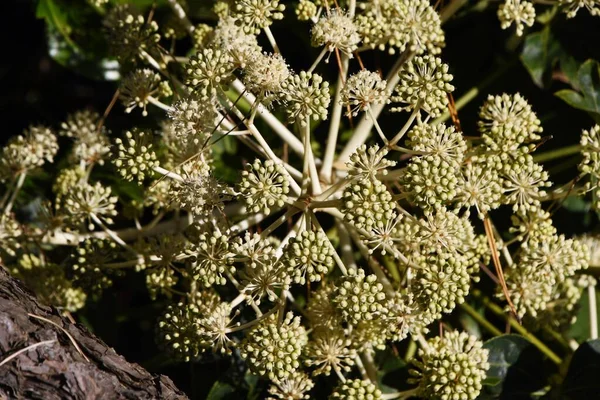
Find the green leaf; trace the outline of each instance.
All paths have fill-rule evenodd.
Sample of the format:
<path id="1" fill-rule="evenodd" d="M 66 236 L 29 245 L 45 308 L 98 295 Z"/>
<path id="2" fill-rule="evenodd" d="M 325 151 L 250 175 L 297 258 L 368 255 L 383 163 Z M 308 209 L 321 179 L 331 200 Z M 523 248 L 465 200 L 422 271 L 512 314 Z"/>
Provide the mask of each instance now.
<path id="1" fill-rule="evenodd" d="M 547 385 L 547 375 L 544 369 L 545 360 L 542 353 L 526 339 L 521 336 L 512 334 L 496 337 L 484 343 L 484 348 L 489 349 L 489 358 L 490 368 L 487 373 L 482 392 L 478 399 L 521 398 L 529 398 L 533 393 Z"/>
<path id="2" fill-rule="evenodd" d="M 595 120 L 600 121 L 600 63 L 595 60 L 588 60 L 582 64 L 578 71 L 577 76 L 579 92 L 570 89 L 560 90 L 554 94 L 573 107 L 590 113 Z"/>
<path id="3" fill-rule="evenodd" d="M 574 196 L 569 196 L 562 202 L 561 206 L 571 212 L 581 213 L 585 213 L 589 212 L 592 206 L 591 202 L 587 201 L 582 197 L 572 195 Z"/>
<path id="4" fill-rule="evenodd" d="M 521 61 L 528 71 L 536 85 L 543 87 L 549 81 L 547 73 L 550 72 L 558 57 L 563 51 L 559 43 L 553 36 L 549 26 L 546 26 L 542 31 L 536 32 L 528 35 L 525 39 L 524 46 L 521 55 Z"/>
<path id="5" fill-rule="evenodd" d="M 600 340 L 595 339 L 584 343 L 576 350 L 573 356 L 566 376 L 561 389 L 561 399 L 571 399 L 573 400 L 598 398 L 600 391 Z"/>
<path id="6" fill-rule="evenodd" d="M 67 8 L 63 5 L 56 4 L 56 0 L 40 0 L 36 10 L 36 17 L 40 19 L 45 19 L 47 24 L 57 30 L 66 42 L 74 51 L 79 52 L 79 48 L 70 37 L 72 29 L 68 22 L 68 17 L 66 12 Z"/>
<path id="7" fill-rule="evenodd" d="M 205 400 L 223 400 L 229 395 L 236 391 L 232 385 L 218 381 L 217 380 L 212 387 Z"/>
<path id="8" fill-rule="evenodd" d="M 590 339 L 590 321 L 589 298 L 588 290 L 584 290 L 577 306 L 577 311 L 575 323 L 571 325 L 567 333 L 567 337 L 575 340 L 580 343 Z M 596 295 L 596 301 L 597 309 L 600 309 L 600 295 Z"/>

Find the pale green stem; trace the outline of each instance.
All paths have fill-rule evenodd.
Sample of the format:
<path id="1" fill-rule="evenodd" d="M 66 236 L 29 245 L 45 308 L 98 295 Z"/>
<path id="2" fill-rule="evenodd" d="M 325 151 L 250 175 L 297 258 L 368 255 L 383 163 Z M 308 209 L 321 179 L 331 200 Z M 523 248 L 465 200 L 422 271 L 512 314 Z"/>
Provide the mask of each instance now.
<path id="1" fill-rule="evenodd" d="M 311 210 L 307 210 L 307 212 L 315 226 L 324 233 L 328 244 L 333 253 L 333 257 L 338 267 L 343 275 L 347 275 L 348 271 L 342 260 L 331 242 L 319 222 L 315 214 Z"/>
<path id="2" fill-rule="evenodd" d="M 369 377 L 365 367 L 360 357 L 360 355 L 356 355 L 355 359 L 355 363 L 364 381 L 365 380 L 369 380 Z"/>
<path id="3" fill-rule="evenodd" d="M 236 326 L 235 327 L 226 329 L 225 331 L 227 334 L 236 332 L 247 329 L 259 323 L 263 320 L 267 318 L 271 315 L 277 311 L 282 308 L 280 303 L 267 312 L 256 319 L 247 323 Z"/>
<path id="4" fill-rule="evenodd" d="M 373 126 L 373 119 L 364 115 L 356 127 L 352 136 L 340 154 L 336 162 L 338 164 L 342 164 L 348 161 L 349 157 L 355 151 L 357 147 L 365 143 Z M 414 53 L 407 50 L 400 55 L 395 63 L 386 77 L 387 85 L 386 90 L 389 97 L 400 79 L 398 72 L 404 64 L 414 57 Z M 386 104 L 382 103 L 380 104 L 374 104 L 371 108 L 374 117 L 377 119 Z"/>
<path id="5" fill-rule="evenodd" d="M 155 98 L 152 96 L 148 96 L 147 100 L 152 104 L 168 112 L 173 112 L 175 109 L 172 107 L 163 103 L 159 100 Z"/>
<path id="6" fill-rule="evenodd" d="M 108 228 L 94 213 L 90 213 L 90 217 L 94 222 L 96 224 L 101 227 L 101 228 L 111 239 L 134 255 L 139 259 L 142 257 L 138 252 L 126 243 L 124 241 L 121 237 L 119 237 L 117 233 Z"/>
<path id="7" fill-rule="evenodd" d="M 383 142 L 386 146 L 388 145 L 388 141 L 386 137 L 378 123 L 377 120 L 373 114 L 370 104 L 367 107 L 367 112 L 369 116 L 372 120 L 376 130 L 378 133 Z"/>
<path id="8" fill-rule="evenodd" d="M 388 142 L 388 147 L 393 147 L 399 142 L 409 129 L 412 125 L 420 110 L 420 103 L 417 103 L 417 104 L 406 123 L 404 125 L 392 140 Z"/>
<path id="9" fill-rule="evenodd" d="M 539 153 L 533 155 L 533 160 L 536 162 L 541 163 L 569 156 L 580 152 L 582 148 L 580 144 L 576 144 L 545 152 Z"/>
<path id="10" fill-rule="evenodd" d="M 159 166 L 152 167 L 154 168 L 152 169 L 156 172 L 169 178 L 182 182 L 184 181 L 184 178 L 180 175 L 178 174 L 165 169 Z"/>
<path id="11" fill-rule="evenodd" d="M 588 289 L 589 310 L 590 332 L 590 339 L 594 340 L 598 338 L 598 324 L 597 311 L 596 292 L 595 285 L 589 285 L 587 289 Z"/>
<path id="12" fill-rule="evenodd" d="M 372 357 L 371 352 L 367 351 L 363 351 L 360 356 L 369 378 L 372 382 L 373 384 L 378 385 L 377 380 L 377 369 L 375 365 L 374 361 Z"/>
<path id="13" fill-rule="evenodd" d="M 267 26 L 263 29 L 275 53 L 280 53 L 280 51 L 275 39 L 269 27 Z"/>
<path id="14" fill-rule="evenodd" d="M 309 69 L 307 71 L 309 74 L 313 72 L 315 68 L 316 68 L 327 52 L 327 47 L 324 47 Z"/>
<path id="15" fill-rule="evenodd" d="M 330 186 L 324 191 L 314 198 L 315 201 L 324 201 L 333 195 L 340 191 L 347 185 L 352 182 L 352 179 L 346 178 L 342 178 Z"/>
<path id="16" fill-rule="evenodd" d="M 261 238 L 265 238 L 282 224 L 289 218 L 290 218 L 294 215 L 302 211 L 302 210 L 299 209 L 295 207 L 291 207 L 285 214 L 281 216 L 271 224 L 271 225 L 261 232 Z"/>
<path id="17" fill-rule="evenodd" d="M 341 102 L 341 93 L 347 77 L 349 62 L 348 57 L 344 54 L 342 54 L 341 59 L 342 70 L 339 74 L 337 79 L 335 92 L 333 102 L 333 106 L 330 119 L 329 120 L 330 124 L 328 134 L 325 153 L 320 173 L 321 178 L 326 182 L 331 182 L 332 171 L 342 115 L 343 106 Z"/>
<path id="18" fill-rule="evenodd" d="M 417 349 L 417 345 L 413 338 L 411 336 L 405 355 L 404 360 L 407 364 L 408 363 L 413 359 Z"/>
<path id="19" fill-rule="evenodd" d="M 454 14 L 464 5 L 468 3 L 468 0 L 453 0 L 445 6 L 441 11 L 440 14 L 440 18 L 443 24 L 445 22 Z"/>
<path id="20" fill-rule="evenodd" d="M 248 228 L 261 222 L 265 219 L 272 214 L 256 213 L 248 217 L 232 226 L 231 226 L 230 230 L 233 232 L 245 232 Z M 273 211 L 277 212 L 278 210 Z"/>
<path id="21" fill-rule="evenodd" d="M 4 215 L 9 215 L 12 209 L 15 200 L 17 195 L 21 188 L 25 180 L 27 173 L 25 172 L 21 172 L 18 177 L 15 186 L 11 195 L 5 207 L 4 211 Z"/>
<path id="22" fill-rule="evenodd" d="M 535 336 L 531 333 L 512 317 L 505 312 L 503 308 L 494 303 L 488 298 L 482 294 L 479 290 L 473 290 L 473 296 L 480 299 L 486 308 L 487 308 L 492 312 L 509 323 L 511 327 L 527 339 L 551 360 L 558 365 L 562 365 L 562 360 L 557 355 Z"/>
<path id="23" fill-rule="evenodd" d="M 162 73 L 164 71 L 163 70 L 160 64 L 149 54 L 144 50 L 140 50 L 140 54 L 141 54 L 143 59 L 144 59 L 154 68 L 158 71 Z"/>
<path id="24" fill-rule="evenodd" d="M 262 104 L 258 103 L 257 108 L 259 117 L 265 121 L 274 132 L 290 146 L 290 149 L 299 155 L 303 155 L 303 146 L 302 142 L 271 113 L 265 108 Z M 233 81 L 232 86 L 238 94 L 243 92 L 243 97 L 249 104 L 255 104 L 257 100 L 255 96 L 246 90 L 246 88 L 240 80 L 237 79 Z"/>
<path id="25" fill-rule="evenodd" d="M 187 31 L 191 34 L 194 32 L 195 28 L 191 22 L 188 18 L 185 11 L 178 2 L 177 0 L 168 0 L 168 2 L 176 16 L 181 22 L 184 26 Z"/>
<path id="26" fill-rule="evenodd" d="M 485 89 L 516 64 L 517 60 L 513 60 L 502 65 L 492 73 L 487 76 L 482 82 L 470 89 L 454 102 L 456 111 L 459 111 L 470 102 L 476 98 Z M 449 119 L 450 115 L 449 111 L 445 111 L 443 114 L 432 121 L 432 126 L 443 122 Z"/>
<path id="27" fill-rule="evenodd" d="M 344 265 L 346 265 L 348 269 L 358 269 L 354 256 L 351 242 L 349 234 L 347 230 L 342 221 L 336 220 L 336 227 L 340 241 L 340 247 L 342 255 L 342 260 Z"/>
<path id="28" fill-rule="evenodd" d="M 461 309 L 462 309 L 475 320 L 478 324 L 484 328 L 494 336 L 499 336 L 503 333 L 498 329 L 479 313 L 466 302 L 459 305 Z"/>

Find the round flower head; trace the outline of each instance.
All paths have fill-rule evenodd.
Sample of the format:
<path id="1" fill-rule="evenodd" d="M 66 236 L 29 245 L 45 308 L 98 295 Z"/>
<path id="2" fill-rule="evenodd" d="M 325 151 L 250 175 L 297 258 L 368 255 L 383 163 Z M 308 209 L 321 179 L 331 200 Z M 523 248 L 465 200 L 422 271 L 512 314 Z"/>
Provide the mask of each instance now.
<path id="1" fill-rule="evenodd" d="M 360 38 L 355 25 L 351 17 L 334 9 L 327 15 L 322 16 L 314 26 L 311 33 L 311 40 L 314 47 L 326 46 L 327 51 L 332 52 L 337 49 L 351 58 L 353 53 L 357 48 Z"/>
<path id="2" fill-rule="evenodd" d="M 258 44 L 255 34 L 249 34 L 244 31 L 243 27 L 239 26 L 236 19 L 232 17 L 227 17 L 220 20 L 213 33 L 211 44 L 222 51 L 227 52 L 233 58 L 234 66 L 244 68 L 255 58 L 256 54 L 261 53 L 261 48 Z"/>
<path id="3" fill-rule="evenodd" d="M 368 180 L 375 181 L 379 175 L 383 176 L 387 175 L 387 169 L 394 167 L 397 163 L 394 161 L 388 160 L 384 157 L 389 153 L 386 148 L 380 149 L 378 145 L 369 146 L 368 150 L 365 144 L 359 146 L 355 152 L 351 155 L 348 163 L 346 164 L 348 169 L 348 176 L 353 178 L 356 181 Z"/>
<path id="4" fill-rule="evenodd" d="M 134 57 L 139 56 L 153 49 L 159 41 L 158 26 L 155 21 L 145 21 L 144 17 L 127 4 L 118 4 L 108 12 L 104 20 L 104 25 L 109 38 L 108 43 L 113 54 L 117 56 L 120 61 L 132 62 Z"/>
<path id="5" fill-rule="evenodd" d="M 587 255 L 589 262 L 589 266 L 594 267 L 600 267 L 600 236 L 593 234 L 586 234 L 577 238 L 577 239 L 586 246 L 587 250 Z"/>
<path id="6" fill-rule="evenodd" d="M 112 262 L 116 259 L 118 254 L 117 245 L 114 241 L 105 239 L 87 238 L 79 246 L 74 249 L 69 263 L 72 275 L 72 280 L 75 285 L 95 294 L 99 294 L 105 289 L 112 286 L 112 281 L 107 273 L 109 270 L 103 266 Z"/>
<path id="7" fill-rule="evenodd" d="M 170 185 L 169 194 L 175 204 L 182 209 L 186 210 L 197 216 L 204 216 L 211 215 L 214 209 L 220 210 L 224 207 L 223 201 L 229 197 L 226 194 L 226 188 L 222 185 L 212 176 L 209 164 L 200 160 L 196 160 L 183 166 L 183 181 L 175 181 Z"/>
<path id="8" fill-rule="evenodd" d="M 448 103 L 447 94 L 453 92 L 454 88 L 450 83 L 453 78 L 448 72 L 449 68 L 447 64 L 442 63 L 441 59 L 430 55 L 426 55 L 421 57 L 419 55 L 409 62 L 403 65 L 399 73 L 400 77 L 400 81 L 395 90 L 395 95 L 391 97 L 391 102 L 406 104 L 394 108 L 390 111 L 412 111 L 417 109 L 425 112 L 432 117 L 436 117 L 442 114 L 447 108 Z"/>
<path id="9" fill-rule="evenodd" d="M 347 380 L 339 385 L 329 397 L 329 400 L 341 399 L 348 400 L 383 400 L 383 395 L 376 385 L 367 380 L 351 379 L 352 380 Z"/>
<path id="10" fill-rule="evenodd" d="M 478 124 L 484 143 L 491 151 L 514 152 L 520 145 L 539 140 L 541 138 L 539 134 L 543 131 L 540 121 L 526 100 L 518 93 L 514 95 L 505 94 L 494 96 L 489 96 L 480 111 L 480 120 Z"/>
<path id="11" fill-rule="evenodd" d="M 467 148 L 466 142 L 461 132 L 455 130 L 453 126 L 447 127 L 444 123 L 434 125 L 424 124 L 418 124 L 409 131 L 408 135 L 407 145 L 413 150 L 426 153 L 433 156 L 439 157 L 445 161 L 457 165 L 462 164 Z"/>
<path id="12" fill-rule="evenodd" d="M 202 23 L 195 25 L 192 35 L 193 45 L 195 50 L 197 51 L 203 48 L 207 45 L 211 38 L 212 33 L 214 32 L 214 28 L 212 26 Z"/>
<path id="13" fill-rule="evenodd" d="M 547 193 L 542 188 L 551 186 L 551 182 L 548 181 L 549 177 L 548 172 L 544 170 L 542 166 L 533 161 L 533 157 L 529 154 L 523 154 L 511 160 L 508 156 L 500 176 L 503 178 L 503 204 L 513 204 L 513 210 L 523 212 L 534 211 L 540 207 L 540 199 L 544 197 Z"/>
<path id="14" fill-rule="evenodd" d="M 233 79 L 232 73 L 235 68 L 232 56 L 227 52 L 223 50 L 210 48 L 205 48 L 190 58 L 189 62 L 186 66 L 186 84 L 193 88 L 196 93 L 202 97 L 213 96 L 217 93 L 217 88 Z"/>
<path id="15" fill-rule="evenodd" d="M 221 303 L 202 318 L 197 320 L 198 334 L 202 343 L 203 347 L 211 348 L 215 352 L 223 354 L 230 354 L 234 343 L 228 336 L 231 329 L 235 326 L 230 315 L 231 313 L 231 305 L 228 303 Z"/>
<path id="16" fill-rule="evenodd" d="M 443 207 L 454 200 L 458 193 L 458 189 L 460 168 L 456 163 L 447 161 L 441 157 L 432 155 L 418 157 L 412 157 L 403 174 L 400 181 L 403 191 L 409 195 L 412 201 L 420 207 L 425 209 L 430 208 L 438 208 Z"/>
<path id="17" fill-rule="evenodd" d="M 110 150 L 110 144 L 104 130 L 98 130 L 98 125 L 100 118 L 99 114 L 95 112 L 87 110 L 78 111 L 68 116 L 66 121 L 61 124 L 61 129 L 58 135 L 69 137 L 75 140 L 72 151 L 72 156 L 77 162 L 82 161 L 88 164 L 92 164 L 97 163 L 103 166 L 103 158 Z"/>
<path id="18" fill-rule="evenodd" d="M 498 8 L 498 17 L 500 21 L 502 29 L 506 29 L 514 23 L 516 27 L 516 32 L 517 36 L 522 36 L 525 24 L 530 27 L 534 24 L 536 14 L 533 4 L 525 0 L 507 0 Z"/>
<path id="19" fill-rule="evenodd" d="M 414 293 L 416 302 L 429 309 L 433 315 L 440 317 L 442 313 L 451 313 L 457 305 L 463 303 L 469 292 L 470 282 L 470 278 L 468 273 L 466 260 L 463 256 L 450 252 L 443 252 L 441 253 L 427 256 L 424 261 L 415 272 L 414 282 L 411 288 L 412 293 Z"/>
<path id="20" fill-rule="evenodd" d="M 118 138 L 115 141 L 118 153 L 114 163 L 123 178 L 130 181 L 135 180 L 139 183 L 142 183 L 148 175 L 153 173 L 153 169 L 159 165 L 156 155 L 152 147 L 151 139 L 148 133 L 141 131 L 126 131 L 124 139 Z"/>
<path id="21" fill-rule="evenodd" d="M 304 231 L 297 236 L 291 238 L 284 250 L 284 254 L 281 261 L 292 277 L 295 283 L 304 285 L 307 277 L 309 282 L 321 281 L 321 275 L 327 274 L 333 266 L 333 250 L 326 235 L 320 230 L 316 231 Z"/>
<path id="22" fill-rule="evenodd" d="M 196 260 L 192 265 L 192 275 L 205 286 L 208 287 L 215 284 L 222 285 L 226 285 L 226 279 L 223 275 L 227 273 L 233 273 L 234 271 L 232 255 L 230 251 L 229 237 L 217 230 L 209 234 L 200 234 L 198 238 L 198 242 L 195 247 L 195 251 L 190 251 Z"/>
<path id="23" fill-rule="evenodd" d="M 277 317 L 274 313 L 262 321 L 249 332 L 240 347 L 240 352 L 243 358 L 247 360 L 250 370 L 258 375 L 265 376 L 272 380 L 288 378 L 293 375 L 300 366 L 300 358 L 302 350 L 307 342 L 307 334 L 301 324 L 299 317 L 294 317 L 292 313 L 288 312 L 281 324 L 278 324 Z"/>
<path id="24" fill-rule="evenodd" d="M 573 18 L 581 8 L 585 8 L 591 15 L 596 16 L 600 16 L 600 4 L 599 0 L 559 0 L 559 4 L 563 9 L 567 16 L 567 18 Z"/>
<path id="25" fill-rule="evenodd" d="M 246 294 L 253 300 L 255 304 L 259 305 L 265 296 L 271 302 L 275 302 L 281 290 L 288 290 L 291 284 L 291 280 L 289 272 L 285 265 L 276 262 L 275 258 L 271 257 L 269 261 L 259 263 L 254 266 L 247 265 L 244 271 L 239 273 L 243 279 L 242 283 L 243 291 Z"/>
<path id="26" fill-rule="evenodd" d="M 576 271 L 587 268 L 589 260 L 588 257 L 589 253 L 584 244 L 575 239 L 567 239 L 562 235 L 554 235 L 545 238 L 539 241 L 528 241 L 526 245 L 522 247 L 520 259 L 520 268 L 522 273 L 532 275 L 544 276 L 549 282 L 554 283 L 562 282 L 566 278 L 574 275 Z"/>
<path id="27" fill-rule="evenodd" d="M 125 112 L 129 113 L 137 107 L 141 108 L 143 117 L 148 115 L 147 108 L 148 103 L 155 101 L 160 95 L 160 88 L 161 79 L 159 74 L 147 69 L 142 69 L 132 72 L 123 79 L 120 89 L 120 98 L 125 108 Z"/>
<path id="28" fill-rule="evenodd" d="M 501 203 L 502 189 L 502 182 L 497 171 L 485 165 L 485 161 L 481 162 L 472 159 L 469 163 L 465 164 L 462 170 L 462 174 L 458 176 L 457 197 L 457 207 L 475 207 L 479 218 L 483 219 L 484 215 L 490 211 L 499 207 Z"/>
<path id="29" fill-rule="evenodd" d="M 366 231 L 368 233 L 374 228 L 384 228 L 388 221 L 393 220 L 396 218 L 395 203 L 392 198 L 392 195 L 384 184 L 377 180 L 364 180 L 348 186 L 344 191 L 342 197 L 343 204 L 341 210 L 344 214 L 344 219 L 354 225 L 357 229 Z"/>
<path id="30" fill-rule="evenodd" d="M 448 400 L 459 399 L 472 400 L 476 399 L 482 388 L 483 381 L 490 366 L 488 362 L 488 350 L 482 348 L 483 344 L 475 337 L 463 332 L 445 332 L 443 337 L 434 337 L 428 341 L 428 349 L 419 349 L 418 353 L 420 360 L 412 361 L 416 369 L 410 370 L 411 375 L 415 377 L 410 380 L 414 383 L 418 383 L 418 396 L 434 400 Z"/>
<path id="31" fill-rule="evenodd" d="M 282 89 L 281 85 L 287 80 L 290 75 L 290 71 L 283 57 L 279 54 L 265 54 L 257 52 L 251 62 L 245 67 L 243 80 L 247 88 L 252 92 L 257 94 L 261 97 L 268 96 L 279 93 Z"/>
<path id="32" fill-rule="evenodd" d="M 558 232 L 553 225 L 549 213 L 541 209 L 538 209 L 525 212 L 518 212 L 511 217 L 512 225 L 513 225 L 509 230 L 510 233 L 515 235 L 518 240 L 521 241 L 524 247 L 530 241 L 544 241 Z"/>
<path id="33" fill-rule="evenodd" d="M 581 152 L 583 159 L 579 165 L 579 170 L 585 175 L 589 174 L 590 178 L 588 182 L 586 182 L 586 188 L 593 192 L 594 196 L 592 196 L 593 206 L 598 210 L 600 210 L 600 125 L 596 125 L 589 130 L 584 130 L 582 133 L 580 143 L 582 148 Z"/>
<path id="34" fill-rule="evenodd" d="M 303 21 L 307 21 L 313 19 L 317 15 L 318 9 L 317 5 L 309 0 L 300 0 L 296 7 L 295 12 L 298 17 L 298 20 Z"/>
<path id="35" fill-rule="evenodd" d="M 10 138 L 5 146 L 0 151 L 0 180 L 13 179 L 17 175 L 27 171 L 41 166 L 48 162 L 53 162 L 55 156 L 58 151 L 58 142 L 56 137 L 49 128 L 41 126 L 31 126 L 20 135 Z"/>
<path id="36" fill-rule="evenodd" d="M 269 27 L 273 22 L 273 20 L 279 20 L 283 19 L 283 12 L 285 8 L 284 4 L 279 4 L 279 0 L 236 0 L 232 10 L 232 15 L 239 20 L 244 29 L 248 33 L 259 34 L 261 29 Z"/>
<path id="37" fill-rule="evenodd" d="M 417 224 L 418 228 L 415 235 L 423 249 L 428 252 L 439 251 L 445 251 L 456 252 L 463 254 L 468 251 L 475 236 L 473 231 L 473 227 L 468 218 L 458 216 L 454 213 L 444 208 L 440 208 L 435 210 L 425 210 L 423 218 L 419 219 Z"/>
<path id="38" fill-rule="evenodd" d="M 7 256 L 14 257 L 16 254 L 16 250 L 20 248 L 19 237 L 23 233 L 20 226 L 11 213 L 11 215 L 2 214 L 0 217 L 0 262 L 2 262 L 4 257 Z"/>
<path id="39" fill-rule="evenodd" d="M 177 304 L 170 305 L 158 321 L 157 336 L 157 340 L 160 346 L 168 350 L 173 356 L 186 362 L 198 356 L 200 352 L 200 342 L 197 336 L 196 320 L 201 317 L 199 309 L 193 304 L 185 304 L 181 302 Z"/>
<path id="40" fill-rule="evenodd" d="M 508 268 L 504 273 L 509 296 L 516 310 L 517 315 L 522 318 L 526 315 L 533 317 L 537 317 L 539 311 L 546 309 L 548 304 L 552 299 L 552 295 L 555 285 L 544 276 L 531 275 L 522 273 L 517 263 L 514 267 Z M 506 300 L 505 295 L 502 290 L 498 287 L 496 295 L 499 299 Z M 507 312 L 511 311 L 508 305 L 504 308 Z"/>
<path id="41" fill-rule="evenodd" d="M 309 341 L 305 351 L 308 357 L 306 361 L 307 366 L 316 368 L 313 372 L 314 376 L 322 374 L 329 376 L 332 370 L 339 373 L 343 371 L 350 371 L 355 359 L 357 355 L 356 350 L 351 348 L 351 340 L 343 334 L 345 333 L 340 329 L 331 329 L 327 330 L 320 330 L 315 333 L 313 338 Z"/>
<path id="42" fill-rule="evenodd" d="M 273 382 L 268 391 L 270 396 L 266 400 L 297 400 L 310 399 L 310 395 L 308 393 L 314 386 L 314 382 L 304 373 L 297 371 L 287 377 L 282 379 L 274 379 Z"/>
<path id="43" fill-rule="evenodd" d="M 312 293 L 306 308 L 307 315 L 314 330 L 329 330 L 331 327 L 340 326 L 342 322 L 342 315 L 334 305 L 332 299 L 335 292 L 335 287 L 331 284 L 322 284 L 319 288 Z"/>
<path id="44" fill-rule="evenodd" d="M 373 48 L 378 47 L 381 51 L 387 47 L 392 55 L 397 48 L 400 52 L 408 50 L 419 55 L 424 53 L 439 54 L 445 43 L 444 33 L 441 27 L 441 19 L 428 0 L 385 0 L 360 3 L 366 12 L 356 18 L 359 32 L 363 38 L 363 42 Z"/>
<path id="45" fill-rule="evenodd" d="M 311 118 L 315 120 L 326 120 L 328 113 L 327 109 L 330 102 L 329 83 L 323 79 L 320 75 L 301 71 L 300 75 L 292 75 L 286 81 L 282 83 L 282 93 L 284 101 L 287 103 L 286 109 L 289 116 L 290 120 L 299 122 L 301 126 L 306 126 Z"/>
<path id="46" fill-rule="evenodd" d="M 262 212 L 268 215 L 273 208 L 282 208 L 288 200 L 289 184 L 282 165 L 276 164 L 271 160 L 261 161 L 256 158 L 255 162 L 246 166 L 246 170 L 242 172 L 242 180 L 239 185 L 239 190 L 242 197 L 245 198 L 245 203 L 249 210 L 256 213 Z"/>
<path id="47" fill-rule="evenodd" d="M 387 82 L 380 77 L 377 73 L 366 70 L 361 71 L 349 77 L 341 92 L 341 100 L 342 104 L 350 108 L 349 114 L 356 117 L 360 111 L 367 111 L 371 104 L 381 104 L 386 103 L 388 95 L 387 90 Z"/>
<path id="48" fill-rule="evenodd" d="M 172 129 L 176 139 L 179 143 L 172 143 L 170 147 L 181 148 L 181 151 L 186 151 L 185 148 L 189 146 L 196 148 L 203 145 L 211 132 L 214 130 L 217 119 L 217 112 L 210 99 L 202 97 L 198 98 L 191 97 L 177 102 L 169 113 L 172 123 L 171 129 Z"/>
<path id="49" fill-rule="evenodd" d="M 117 213 L 115 206 L 118 200 L 117 196 L 111 196 L 112 192 L 110 188 L 103 186 L 99 181 L 93 185 L 86 183 L 82 183 L 72 188 L 65 198 L 65 209 L 68 214 L 75 223 L 79 223 L 83 220 L 89 220 L 89 229 L 92 230 L 96 224 L 102 223 L 109 224 L 113 223 L 112 217 L 116 217 Z"/>
<path id="50" fill-rule="evenodd" d="M 87 297 L 86 293 L 80 288 L 73 287 L 72 283 L 65 274 L 66 270 L 64 266 L 50 263 L 34 254 L 29 253 L 25 253 L 18 260 L 16 264 L 12 266 L 10 273 L 16 278 L 20 279 L 26 283 L 28 287 L 36 294 L 37 298 L 41 303 L 54 306 L 71 312 L 75 312 L 84 307 Z"/>
<path id="51" fill-rule="evenodd" d="M 386 296 L 383 289 L 383 285 L 377 281 L 376 275 L 370 275 L 366 276 L 363 269 L 349 269 L 347 275 L 342 277 L 341 281 L 335 292 L 333 301 L 345 320 L 353 325 L 357 325 L 362 321 L 380 320 L 387 311 L 385 306 L 386 302 Z"/>

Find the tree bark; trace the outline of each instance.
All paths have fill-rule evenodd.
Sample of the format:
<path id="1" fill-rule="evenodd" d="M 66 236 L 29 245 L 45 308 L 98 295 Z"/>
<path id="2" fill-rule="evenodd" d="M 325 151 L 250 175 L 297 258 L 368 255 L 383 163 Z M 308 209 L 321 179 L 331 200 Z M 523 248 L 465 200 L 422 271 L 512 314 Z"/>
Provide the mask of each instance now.
<path id="1" fill-rule="evenodd" d="M 0 399 L 42 399 L 47 400 L 62 399 L 187 399 L 184 393 L 177 389 L 169 377 L 151 374 L 139 365 L 129 362 L 79 324 L 74 324 L 60 315 L 56 309 L 40 304 L 32 293 L 19 281 L 13 278 L 0 265 L 0 365 L 0 390 Z M 39 317 L 51 320 L 71 335 L 72 339 L 64 331 Z M 5 362 L 12 355 L 32 345 L 36 346 L 24 351 Z M 72 341 L 78 344 L 78 350 Z"/>

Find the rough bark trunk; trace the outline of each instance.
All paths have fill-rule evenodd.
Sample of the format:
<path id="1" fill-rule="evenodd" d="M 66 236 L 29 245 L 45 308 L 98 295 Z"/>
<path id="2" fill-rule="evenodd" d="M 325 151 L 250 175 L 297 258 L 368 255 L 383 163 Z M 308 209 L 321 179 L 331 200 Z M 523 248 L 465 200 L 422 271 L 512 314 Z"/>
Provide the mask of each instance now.
<path id="1" fill-rule="evenodd" d="M 42 399 L 46 400 L 63 399 L 187 399 L 168 377 L 152 374 L 137 364 L 129 363 L 81 325 L 71 323 L 54 309 L 40 304 L 32 293 L 19 281 L 13 278 L 0 265 L 0 364 L 4 362 L 0 367 L 0 399 Z M 64 331 L 39 317 L 47 319 L 55 323 L 71 335 L 72 339 Z M 36 346 L 6 360 L 20 350 L 38 344 Z M 72 341 L 78 344 L 79 351 Z"/>

